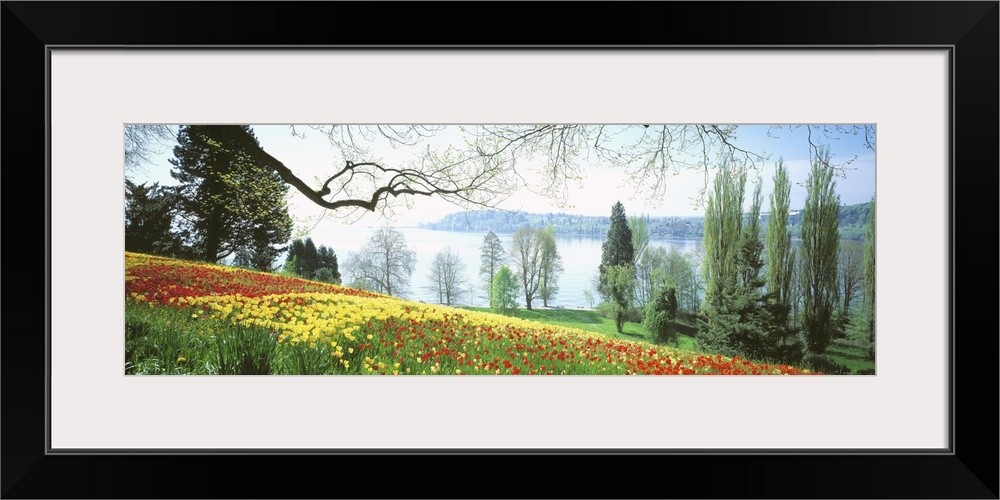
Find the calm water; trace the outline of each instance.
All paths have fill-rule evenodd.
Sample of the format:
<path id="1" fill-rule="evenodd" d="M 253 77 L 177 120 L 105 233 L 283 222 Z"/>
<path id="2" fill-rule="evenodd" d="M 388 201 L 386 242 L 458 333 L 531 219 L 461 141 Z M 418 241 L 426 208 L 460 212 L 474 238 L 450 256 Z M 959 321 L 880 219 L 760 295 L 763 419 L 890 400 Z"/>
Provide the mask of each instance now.
<path id="1" fill-rule="evenodd" d="M 465 266 L 465 274 L 468 285 L 472 285 L 472 293 L 468 289 L 460 295 L 459 305 L 487 305 L 487 300 L 483 296 L 481 281 L 478 273 L 481 261 L 479 250 L 487 233 L 473 233 L 436 231 L 414 228 L 396 228 L 404 235 L 408 247 L 416 252 L 416 263 L 406 298 L 431 303 L 438 302 L 437 290 L 430 290 L 430 267 L 435 254 L 446 246 L 450 246 L 460 257 Z M 559 279 L 559 291 L 549 305 L 570 308 L 589 307 L 583 291 L 592 289 L 592 280 L 596 275 L 601 256 L 602 237 L 556 234 L 557 247 L 563 261 L 564 270 Z M 336 251 L 342 275 L 347 285 L 350 274 L 348 265 L 350 253 L 359 251 L 369 237 L 377 231 L 377 227 L 332 226 L 318 227 L 310 234 L 316 246 L 325 245 Z M 650 240 L 650 246 L 676 247 L 682 253 L 692 251 L 701 243 L 700 239 Z M 497 234 L 505 248 L 509 251 L 513 234 Z M 536 299 L 532 304 L 541 306 L 541 299 Z M 523 306 L 523 295 L 519 304 Z"/>

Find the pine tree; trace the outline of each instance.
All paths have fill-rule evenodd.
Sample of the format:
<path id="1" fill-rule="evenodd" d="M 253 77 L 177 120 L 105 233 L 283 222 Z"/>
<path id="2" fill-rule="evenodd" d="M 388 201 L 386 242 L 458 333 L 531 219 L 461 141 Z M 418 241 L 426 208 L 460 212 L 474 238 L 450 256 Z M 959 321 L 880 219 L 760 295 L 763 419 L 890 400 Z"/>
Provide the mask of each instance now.
<path id="1" fill-rule="evenodd" d="M 833 333 L 833 315 L 837 294 L 837 278 L 839 243 L 838 220 L 840 200 L 835 191 L 836 184 L 833 180 L 833 170 L 829 165 L 829 150 L 823 147 L 813 162 L 811 172 L 807 181 L 807 195 L 801 227 L 803 266 L 801 278 L 802 283 L 804 331 L 808 349 L 815 355 L 821 354 L 826 350 Z"/>
<path id="2" fill-rule="evenodd" d="M 285 243 L 291 234 L 292 224 L 285 198 L 289 188 L 274 171 L 253 161 L 249 153 L 222 137 L 217 126 L 205 125 L 181 126 L 171 162 L 171 176 L 179 182 L 176 191 L 179 196 L 178 209 L 189 232 L 197 255 L 205 261 L 215 262 L 242 249 L 252 249 L 252 253 L 266 257 L 266 249 L 279 252 L 284 250 L 274 246 Z M 248 135 L 256 140 L 249 126 L 242 126 Z"/>
<path id="3" fill-rule="evenodd" d="M 125 250 L 129 251 L 173 257 L 180 257 L 184 256 L 179 235 L 173 230 L 173 207 L 176 201 L 170 190 L 160 187 L 157 182 L 148 187 L 145 183 L 138 185 L 126 179 L 125 236 Z"/>
<path id="4" fill-rule="evenodd" d="M 602 246 L 602 258 L 599 267 L 599 271 L 602 288 L 604 284 L 604 277 L 606 269 L 611 266 L 632 266 L 634 262 L 634 249 L 632 241 L 632 235 L 622 202 L 617 202 L 613 207 L 606 239 Z"/>

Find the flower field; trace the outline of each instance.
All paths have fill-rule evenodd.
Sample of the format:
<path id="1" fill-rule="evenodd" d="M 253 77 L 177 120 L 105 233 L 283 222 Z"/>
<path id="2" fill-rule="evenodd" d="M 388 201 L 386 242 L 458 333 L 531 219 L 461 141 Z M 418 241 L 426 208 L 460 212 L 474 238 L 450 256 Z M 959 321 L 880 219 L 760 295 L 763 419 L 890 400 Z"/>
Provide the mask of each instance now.
<path id="1" fill-rule="evenodd" d="M 756 364 L 742 359 L 701 354 L 648 343 L 607 338 L 595 333 L 486 313 L 416 303 L 346 287 L 271 274 L 131 253 L 126 253 L 125 299 L 126 303 L 126 373 L 253 374 L 406 374 L 489 375 L 644 374 L 801 374 L 810 372 L 783 365 Z"/>

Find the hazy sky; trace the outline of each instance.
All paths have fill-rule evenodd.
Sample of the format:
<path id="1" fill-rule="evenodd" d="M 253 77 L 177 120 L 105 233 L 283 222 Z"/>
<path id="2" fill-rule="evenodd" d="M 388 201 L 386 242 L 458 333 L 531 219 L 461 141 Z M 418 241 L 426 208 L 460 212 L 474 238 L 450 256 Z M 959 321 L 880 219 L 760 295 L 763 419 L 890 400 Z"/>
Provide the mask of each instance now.
<path id="1" fill-rule="evenodd" d="M 613 203 L 621 200 L 628 214 L 645 213 L 652 215 L 702 215 L 705 209 L 692 200 L 705 185 L 704 171 L 683 171 L 669 178 L 665 196 L 653 200 L 641 189 L 637 195 L 634 183 L 630 185 L 624 169 L 579 162 L 583 174 L 580 183 L 573 182 L 565 205 L 522 189 L 497 207 L 530 212 L 562 212 L 585 215 L 609 216 Z M 775 163 L 780 156 L 789 170 L 792 183 L 791 208 L 800 208 L 805 200 L 804 184 L 809 172 L 809 150 L 805 129 L 782 128 L 768 135 L 768 125 L 740 125 L 736 135 L 741 148 L 771 155 L 759 172 L 766 211 Z M 252 125 L 263 149 L 282 162 L 305 181 L 319 187 L 318 177 L 325 178 L 343 167 L 343 161 L 337 149 L 322 135 L 305 127 L 297 127 L 296 131 L 305 132 L 306 138 L 294 137 L 288 125 Z M 837 178 L 837 191 L 844 205 L 870 201 L 875 191 L 875 152 L 864 147 L 863 137 L 841 136 L 837 140 L 825 141 L 830 147 L 833 164 L 857 158 L 845 168 L 845 177 Z M 289 207 L 300 233 L 317 225 L 346 224 L 344 215 L 318 207 L 292 188 Z M 397 225 L 415 225 L 419 222 L 436 220 L 461 208 L 435 197 L 412 197 L 412 209 L 399 208 L 391 222 Z M 176 185 L 170 175 L 172 146 L 164 146 L 162 154 L 156 155 L 153 163 L 126 175 L 135 182 L 157 181 L 162 185 Z M 371 155 L 388 164 L 414 158 L 414 150 L 394 149 L 376 144 L 371 148 Z M 457 127 L 450 127 L 426 142 L 424 147 L 441 147 L 461 139 Z M 385 220 L 380 212 L 363 214 L 355 223 L 365 226 L 382 224 Z M 747 206 L 756 180 L 752 173 L 747 190 Z M 813 141 L 820 141 L 814 132 Z"/>

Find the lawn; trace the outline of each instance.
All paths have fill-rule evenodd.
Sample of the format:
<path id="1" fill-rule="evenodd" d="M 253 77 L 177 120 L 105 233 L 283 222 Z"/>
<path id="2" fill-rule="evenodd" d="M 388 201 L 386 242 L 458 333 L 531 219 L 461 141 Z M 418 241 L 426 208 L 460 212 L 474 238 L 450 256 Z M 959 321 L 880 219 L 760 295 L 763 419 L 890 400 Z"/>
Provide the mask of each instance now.
<path id="1" fill-rule="evenodd" d="M 550 309 L 534 309 L 530 310 L 519 308 L 514 310 L 513 316 L 519 318 L 594 332 L 613 338 L 639 341 L 654 342 L 641 324 L 626 322 L 623 326 L 623 333 L 618 333 L 613 319 L 601 317 L 596 310 L 554 308 Z M 693 327 L 683 323 L 677 323 L 682 333 L 679 337 L 679 349 L 695 350 L 695 342 L 694 337 L 683 332 L 693 333 Z M 465 307 L 462 309 L 484 312 L 493 312 L 492 309 L 480 307 Z"/>

